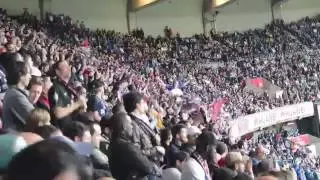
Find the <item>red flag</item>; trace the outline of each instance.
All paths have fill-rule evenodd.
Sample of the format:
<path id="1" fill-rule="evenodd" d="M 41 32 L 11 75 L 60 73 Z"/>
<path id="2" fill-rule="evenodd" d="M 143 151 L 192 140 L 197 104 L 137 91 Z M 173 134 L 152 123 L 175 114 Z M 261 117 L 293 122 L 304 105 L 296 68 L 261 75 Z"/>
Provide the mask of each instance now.
<path id="1" fill-rule="evenodd" d="M 263 79 L 264 78 L 253 78 L 255 79 L 251 79 L 250 82 L 251 84 L 257 88 L 262 88 L 264 86 Z"/>
<path id="2" fill-rule="evenodd" d="M 212 122 L 216 122 L 219 118 L 220 112 L 221 114 L 221 109 L 224 104 L 226 101 L 226 100 L 222 98 L 217 100 L 211 104 L 211 116 Z"/>

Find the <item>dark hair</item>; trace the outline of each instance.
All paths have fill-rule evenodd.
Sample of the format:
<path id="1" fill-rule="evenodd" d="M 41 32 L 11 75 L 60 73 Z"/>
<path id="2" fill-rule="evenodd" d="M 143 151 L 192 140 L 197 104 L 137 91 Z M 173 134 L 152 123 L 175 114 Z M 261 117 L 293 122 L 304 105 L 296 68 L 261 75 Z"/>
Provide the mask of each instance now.
<path id="1" fill-rule="evenodd" d="M 28 74 L 28 69 L 30 72 L 29 66 L 25 63 L 27 62 L 18 62 L 17 61 L 16 66 L 17 76 L 18 74 L 17 79 L 17 83 L 18 83 L 21 77 L 27 74 Z"/>
<path id="2" fill-rule="evenodd" d="M 106 177 L 112 177 L 111 172 L 107 171 L 109 170 L 99 169 L 94 169 L 94 179 L 98 179 Z"/>
<path id="3" fill-rule="evenodd" d="M 244 173 L 238 173 L 238 175 L 233 179 L 236 180 L 253 180 L 251 179 L 253 178 L 248 175 Z"/>
<path id="4" fill-rule="evenodd" d="M 128 112 L 126 113 L 130 113 L 132 112 L 137 108 L 137 104 L 140 103 L 143 98 L 143 95 L 137 92 L 131 92 L 129 93 L 124 95 L 123 97 L 123 101 L 125 109 Z"/>
<path id="5" fill-rule="evenodd" d="M 213 133 L 212 133 L 208 131 L 203 131 L 202 134 L 199 135 L 196 141 L 196 149 L 199 153 L 203 153 L 207 151 L 207 147 L 210 145 L 216 145 L 217 143 L 217 141 Z"/>
<path id="6" fill-rule="evenodd" d="M 119 102 L 119 103 L 116 104 L 112 109 L 112 113 L 116 114 L 117 113 L 122 111 L 126 111 L 123 104 Z"/>
<path id="7" fill-rule="evenodd" d="M 257 175 L 260 174 L 269 172 L 272 168 L 272 164 L 273 162 L 267 159 L 264 160 L 263 160 L 256 166 L 255 171 L 255 172 Z"/>
<path id="8" fill-rule="evenodd" d="M 83 123 L 85 125 L 87 125 L 91 123 L 92 121 L 88 116 L 87 114 L 83 113 L 76 113 L 76 114 L 72 116 L 72 120 L 75 121 Z"/>
<path id="9" fill-rule="evenodd" d="M 216 148 L 216 152 L 221 155 L 224 153 L 226 153 L 228 151 L 228 147 L 225 143 L 221 142 L 218 142 Z"/>
<path id="10" fill-rule="evenodd" d="M 186 128 L 186 126 L 181 124 L 176 124 L 178 125 L 174 125 L 171 130 L 173 138 L 175 139 L 177 134 L 179 134 L 183 128 Z"/>
<path id="11" fill-rule="evenodd" d="M 57 76 L 56 71 L 61 69 L 59 69 L 60 67 L 59 68 L 60 63 L 65 62 L 65 60 L 60 60 L 58 61 L 54 64 L 53 65 L 49 71 L 48 74 L 52 77 L 56 77 Z"/>
<path id="12" fill-rule="evenodd" d="M 132 92 L 133 90 L 134 92 L 136 88 L 135 88 L 133 84 L 129 84 L 131 85 L 128 85 L 128 90 Z"/>
<path id="13" fill-rule="evenodd" d="M 7 73 L 7 81 L 8 85 L 14 85 L 18 84 L 19 81 L 21 77 L 27 74 L 29 69 L 28 65 L 24 62 L 16 61 L 16 58 L 11 57 L 13 58 L 8 60 L 14 61 L 12 62 L 8 62 L 7 65 L 7 69 L 5 66 Z M 19 56 L 16 54 L 12 56 Z"/>
<path id="14" fill-rule="evenodd" d="M 37 143 L 26 148 L 14 156 L 10 162 L 8 166 L 8 180 L 18 180 L 29 179 L 35 180 L 54 179 L 56 176 L 65 171 L 74 169 L 79 176 L 85 172 L 80 172 L 85 168 L 80 168 L 83 166 L 83 162 L 79 162 L 79 158 L 76 154 L 72 147 L 63 142 L 56 140 L 45 140 Z"/>
<path id="15" fill-rule="evenodd" d="M 42 138 L 47 139 L 54 133 L 58 131 L 59 131 L 59 129 L 52 125 L 46 125 L 42 126 L 39 126 L 35 128 L 33 132 L 41 136 Z"/>
<path id="16" fill-rule="evenodd" d="M 161 129 L 160 131 L 161 145 L 165 147 L 168 146 L 164 143 L 169 139 L 170 135 L 172 135 L 171 129 L 169 128 L 164 128 L 166 129 Z"/>
<path id="17" fill-rule="evenodd" d="M 173 153 L 173 160 L 176 166 L 176 164 L 177 159 L 179 161 L 185 161 L 187 159 L 188 155 L 187 153 L 179 150 L 179 151 Z"/>
<path id="18" fill-rule="evenodd" d="M 181 125 L 188 126 L 186 125 L 190 122 L 186 120 L 187 121 L 181 120 L 177 123 Z"/>
<path id="19" fill-rule="evenodd" d="M 83 137 L 85 132 L 89 130 L 88 127 L 83 124 L 83 123 L 75 121 L 73 121 L 67 124 L 66 125 L 62 130 L 63 134 L 67 137 L 74 141 L 75 139 L 75 137 Z"/>
<path id="20" fill-rule="evenodd" d="M 92 136 L 95 132 L 94 125 L 96 125 L 100 126 L 100 124 L 94 121 L 87 121 L 83 122 L 88 128 L 90 132 L 90 133 Z"/>
<path id="21" fill-rule="evenodd" d="M 57 61 L 57 62 L 53 64 L 52 68 L 54 72 L 57 70 L 59 70 L 59 67 L 60 63 L 64 62 L 64 60 L 61 60 Z"/>
<path id="22" fill-rule="evenodd" d="M 16 63 L 18 60 L 19 54 L 17 53 L 12 53 L 6 52 L 8 53 L 4 53 L 0 55 L 0 59 L 1 65 L 2 65 L 6 72 L 4 73 L 8 76 L 11 75 L 15 75 L 11 72 L 15 72 L 16 68 L 15 70 Z"/>
<path id="23" fill-rule="evenodd" d="M 28 90 L 29 88 L 30 90 L 33 85 L 37 85 L 42 86 L 43 84 L 42 78 L 34 76 L 33 76 L 30 81 L 28 86 Z"/>
<path id="24" fill-rule="evenodd" d="M 101 128 L 103 135 L 105 130 L 105 129 L 110 127 L 111 123 L 110 125 L 111 117 L 107 120 L 101 120 L 99 124 Z"/>
<path id="25" fill-rule="evenodd" d="M 195 148 L 195 145 L 190 143 L 184 143 L 186 144 L 182 144 L 181 149 L 181 150 L 189 155 L 194 152 Z"/>
<path id="26" fill-rule="evenodd" d="M 100 124 L 94 121 L 90 120 L 88 116 L 86 114 L 82 113 L 79 113 L 77 114 L 73 117 L 74 122 L 75 121 L 77 121 L 83 123 L 89 130 L 91 135 L 93 135 L 95 132 L 95 130 L 93 126 L 95 125 L 99 125 L 100 127 Z"/>
<path id="27" fill-rule="evenodd" d="M 104 82 L 100 80 L 94 80 L 92 83 L 92 90 L 95 91 L 99 88 L 104 87 Z"/>
<path id="28" fill-rule="evenodd" d="M 245 141 L 242 140 L 238 141 L 237 145 L 239 149 L 243 149 L 244 143 L 244 142 Z"/>
<path id="29" fill-rule="evenodd" d="M 128 114 L 124 112 L 120 112 L 115 114 L 114 114 L 110 120 L 111 121 L 110 124 L 111 122 L 110 128 L 112 131 L 112 139 L 114 139 L 120 137 L 122 135 L 123 135 L 124 130 L 124 126 L 127 120 L 127 118 Z"/>

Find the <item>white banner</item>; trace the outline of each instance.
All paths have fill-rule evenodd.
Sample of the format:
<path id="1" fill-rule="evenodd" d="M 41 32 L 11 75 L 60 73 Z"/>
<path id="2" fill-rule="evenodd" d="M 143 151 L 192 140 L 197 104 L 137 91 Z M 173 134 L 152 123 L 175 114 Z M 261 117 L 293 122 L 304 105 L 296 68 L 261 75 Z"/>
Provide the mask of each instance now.
<path id="1" fill-rule="evenodd" d="M 233 138 L 237 138 L 249 133 L 256 131 L 263 128 L 271 126 L 276 124 L 290 121 L 307 117 L 314 116 L 314 108 L 312 102 L 305 102 L 300 104 L 290 105 L 286 106 L 273 109 L 273 110 L 261 112 L 241 117 L 231 122 L 232 123 L 229 130 L 229 135 Z"/>

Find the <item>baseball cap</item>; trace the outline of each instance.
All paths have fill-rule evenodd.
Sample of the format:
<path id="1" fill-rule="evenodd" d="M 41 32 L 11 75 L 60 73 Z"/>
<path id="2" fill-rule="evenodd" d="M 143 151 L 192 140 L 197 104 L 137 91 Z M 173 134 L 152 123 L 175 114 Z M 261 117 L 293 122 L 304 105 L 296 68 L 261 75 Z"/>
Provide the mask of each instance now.
<path id="1" fill-rule="evenodd" d="M 54 136 L 49 139 L 53 139 L 61 141 L 67 144 L 73 148 L 79 155 L 88 156 L 90 156 L 92 154 L 93 150 L 93 146 L 89 143 L 79 142 L 75 142 L 68 138 L 69 137 L 61 136 Z"/>

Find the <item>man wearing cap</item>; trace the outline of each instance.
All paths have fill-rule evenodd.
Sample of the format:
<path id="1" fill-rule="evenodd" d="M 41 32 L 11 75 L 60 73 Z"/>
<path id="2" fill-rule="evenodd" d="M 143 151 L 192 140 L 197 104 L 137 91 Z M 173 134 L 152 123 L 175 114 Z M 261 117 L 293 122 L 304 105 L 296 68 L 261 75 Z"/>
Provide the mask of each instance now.
<path id="1" fill-rule="evenodd" d="M 93 118 L 95 121 L 99 121 L 106 117 L 108 115 L 109 111 L 109 110 L 105 101 L 104 100 L 104 84 L 103 82 L 99 80 L 95 80 L 92 85 L 93 94 L 89 99 L 87 105 L 88 103 L 88 112 L 92 114 Z"/>
<path id="2" fill-rule="evenodd" d="M 72 83 L 70 82 L 71 76 L 71 69 L 67 61 L 60 61 L 56 63 L 54 67 L 56 78 L 53 83 L 53 85 L 50 89 L 48 95 L 50 105 L 54 119 L 54 124 L 61 126 L 63 126 L 66 122 L 65 118 L 69 116 L 73 113 L 82 108 L 86 108 L 86 101 L 84 97 L 78 97 L 78 95 L 74 89 L 70 84 Z"/>

